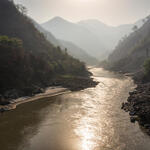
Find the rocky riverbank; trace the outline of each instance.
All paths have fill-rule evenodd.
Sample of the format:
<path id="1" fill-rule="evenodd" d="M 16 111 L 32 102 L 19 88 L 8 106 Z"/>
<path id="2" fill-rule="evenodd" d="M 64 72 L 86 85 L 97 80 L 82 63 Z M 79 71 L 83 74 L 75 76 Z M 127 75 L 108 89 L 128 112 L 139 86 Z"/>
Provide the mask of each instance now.
<path id="1" fill-rule="evenodd" d="M 10 102 L 4 105 L 0 105 L 0 112 L 2 112 L 10 110 L 17 108 L 15 107 L 21 104 L 33 101 L 44 98 L 56 96 L 61 95 L 66 93 L 71 92 L 71 91 L 65 88 L 61 87 L 48 87 L 50 88 L 46 88 L 44 93 L 40 93 L 30 97 L 31 96 L 21 97 L 16 99 L 12 99 L 9 101 Z"/>
<path id="2" fill-rule="evenodd" d="M 150 135 L 150 81 L 145 77 L 144 70 L 142 69 L 135 73 L 128 73 L 123 71 L 119 71 L 119 73 L 126 75 L 124 76 L 129 76 L 133 78 L 134 81 L 137 86 L 133 92 L 129 92 L 129 98 L 128 96 L 127 102 L 122 103 L 121 110 L 122 108 L 125 112 L 129 112 L 130 117 L 130 121 L 133 123 L 138 122 L 139 124 L 145 132 L 149 135 Z M 116 72 L 117 71 L 111 70 L 112 71 Z"/>
<path id="3" fill-rule="evenodd" d="M 36 96 L 38 94 L 42 93 L 44 97 L 45 96 L 47 95 L 47 87 L 41 87 L 33 85 L 32 87 L 27 87 L 20 89 L 14 89 L 8 90 L 2 94 L 0 94 L 0 112 L 3 112 L 7 110 L 14 109 L 14 104 L 15 102 L 15 106 L 19 102 L 20 103 L 18 104 L 23 103 L 27 101 L 31 101 L 29 99 Z M 51 83 L 49 83 L 48 87 L 52 87 L 48 94 L 49 96 L 57 94 L 60 94 L 65 91 L 64 90 L 66 91 L 66 89 L 69 91 L 77 91 L 82 90 L 86 88 L 94 87 L 99 83 L 94 81 L 93 80 L 93 79 L 89 77 L 83 77 L 65 76 L 60 76 L 62 77 L 58 77 L 52 80 Z M 53 87 L 56 87 L 56 90 L 57 91 L 55 91 Z M 28 97 L 26 98 L 19 98 L 21 97 Z M 57 88 L 57 87 L 61 87 L 60 86 L 64 88 Z M 13 103 L 13 107 L 12 105 Z"/>
<path id="4" fill-rule="evenodd" d="M 134 123 L 135 123 L 136 120 L 143 128 L 146 132 L 147 133 L 150 135 L 150 83 L 145 83 L 137 82 L 137 86 L 135 90 L 134 91 L 129 93 L 130 96 L 128 97 L 127 102 L 122 104 L 122 109 L 123 109 L 127 112 L 129 112 L 131 122 Z"/>

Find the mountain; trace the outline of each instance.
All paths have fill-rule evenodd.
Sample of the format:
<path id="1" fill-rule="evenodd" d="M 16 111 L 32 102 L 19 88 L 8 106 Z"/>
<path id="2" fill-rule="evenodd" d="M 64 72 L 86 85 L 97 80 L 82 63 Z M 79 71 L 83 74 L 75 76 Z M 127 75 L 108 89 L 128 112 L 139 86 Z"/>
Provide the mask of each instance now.
<path id="1" fill-rule="evenodd" d="M 86 53 L 85 51 L 74 44 L 70 42 L 66 41 L 60 40 L 61 45 L 62 45 L 61 47 L 62 49 L 67 48 L 68 53 L 72 56 L 84 62 L 88 65 L 93 65 L 98 64 L 98 60 L 97 62 L 96 58 L 93 57 Z"/>
<path id="2" fill-rule="evenodd" d="M 59 17 L 56 17 L 51 20 L 41 25 L 45 28 L 45 29 L 49 31 L 58 39 L 59 39 L 71 42 L 78 46 L 79 47 L 84 50 L 90 55 L 99 59 L 101 58 L 101 56 L 106 50 L 105 48 L 97 36 L 91 32 L 87 29 L 77 24 L 73 23 L 70 22 L 63 19 Z"/>
<path id="3" fill-rule="evenodd" d="M 128 33 L 131 33 L 133 27 L 136 25 L 139 27 L 141 27 L 143 23 L 142 20 L 140 20 L 133 24 L 126 24 L 114 27 L 113 26 L 109 26 L 103 23 L 98 20 L 91 19 L 89 20 L 85 20 L 78 22 L 78 24 L 92 32 L 94 34 L 98 36 L 100 40 L 104 45 L 107 50 L 109 50 L 109 52 L 111 52 L 117 44 L 121 38 L 123 38 L 126 34 L 126 36 L 130 34 Z"/>
<path id="4" fill-rule="evenodd" d="M 68 53 L 72 56 L 80 60 L 81 61 L 82 61 L 89 65 L 93 65 L 98 64 L 98 61 L 96 60 L 97 59 L 87 54 L 85 51 L 74 44 L 70 42 L 56 39 L 49 31 L 47 31 L 42 27 L 35 21 L 32 18 L 32 21 L 34 25 L 40 32 L 44 34 L 45 38 L 49 41 L 55 46 L 57 47 L 59 46 L 63 51 L 67 48 Z"/>
<path id="5" fill-rule="evenodd" d="M 122 39 L 126 34 L 126 37 L 130 33 L 132 32 L 132 28 L 136 25 L 139 27 L 143 24 L 141 19 L 140 20 L 134 24 L 121 25 L 116 27 L 106 25 L 98 20 L 91 19 L 89 20 L 84 20 L 77 23 L 72 23 L 60 17 L 56 17 L 51 20 L 41 25 L 45 28 L 45 29 L 51 32 L 56 38 L 71 42 L 83 49 L 90 55 L 95 57 L 100 60 L 102 60 L 106 58 L 112 51 L 115 47 L 121 38 Z"/>
<path id="6" fill-rule="evenodd" d="M 109 68 L 111 68 L 113 70 L 117 70 L 127 72 L 135 72 L 142 69 L 143 67 L 144 61 L 149 58 L 150 54 L 149 55 L 150 51 L 150 19 L 147 19 L 143 25 L 143 26 L 139 28 L 135 28 L 135 31 L 133 32 L 128 36 L 120 41 L 120 42 L 116 47 L 112 53 L 108 58 L 108 61 L 110 65 Z"/>
<path id="7" fill-rule="evenodd" d="M 59 42 L 50 32 L 46 30 L 34 20 L 32 18 L 31 20 L 36 28 L 42 33 L 44 34 L 45 38 L 55 46 L 56 46 L 56 47 L 61 45 L 61 43 L 59 43 Z"/>
<path id="8" fill-rule="evenodd" d="M 75 78 L 81 76 L 82 78 L 86 77 L 90 82 L 92 81 L 89 77 L 90 73 L 87 71 L 86 67 L 83 63 L 69 55 L 58 47 L 54 47 L 52 43 L 47 40 L 43 34 L 36 29 L 31 20 L 26 15 L 23 10 L 22 6 L 13 4 L 13 1 L 7 0 L 0 0 L 0 16 L 1 20 L 0 27 L 0 95 L 7 90 L 15 89 L 15 88 L 19 90 L 25 87 L 33 87 L 37 86 L 44 87 L 52 85 L 57 82 L 52 81 L 59 79 L 58 85 L 64 84 L 67 86 L 71 87 L 72 82 L 74 82 Z M 67 79 L 73 76 L 74 80 L 68 81 Z M 60 79 L 64 79 L 62 84 Z M 48 34 L 53 38 L 52 35 Z M 65 76 L 65 78 L 62 77 Z"/>

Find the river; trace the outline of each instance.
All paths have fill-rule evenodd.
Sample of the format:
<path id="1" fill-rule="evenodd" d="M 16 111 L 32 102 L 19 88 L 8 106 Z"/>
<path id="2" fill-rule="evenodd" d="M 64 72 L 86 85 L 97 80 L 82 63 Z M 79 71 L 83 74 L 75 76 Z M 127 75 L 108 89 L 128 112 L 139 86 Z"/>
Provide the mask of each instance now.
<path id="1" fill-rule="evenodd" d="M 132 91 L 135 87 L 134 83 L 130 77 L 126 77 L 106 71 L 100 68 L 92 68 L 91 71 L 95 80 L 100 82 L 95 88 L 91 88 L 83 90 L 84 91 L 74 92 L 58 96 L 35 101 L 20 105 L 14 110 L 1 114 L 0 115 L 0 149 L 3 150 L 150 150 L 150 138 L 142 131 L 137 123 L 134 124 L 130 123 L 129 114 L 120 109 L 121 103 L 126 101 L 128 96 L 129 91 Z"/>

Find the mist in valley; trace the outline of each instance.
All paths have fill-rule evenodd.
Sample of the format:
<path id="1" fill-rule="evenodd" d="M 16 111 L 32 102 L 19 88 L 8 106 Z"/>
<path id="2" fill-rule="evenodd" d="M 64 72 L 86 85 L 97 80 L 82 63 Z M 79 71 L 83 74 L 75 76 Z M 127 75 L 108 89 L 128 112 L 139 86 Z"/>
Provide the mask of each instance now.
<path id="1" fill-rule="evenodd" d="M 0 0 L 0 92 L 0 145 L 3 150 L 111 150 L 149 150 L 150 120 L 150 105 L 149 101 L 150 95 L 150 1 L 148 0 L 80 0 L 45 0 L 41 1 L 37 0 Z"/>

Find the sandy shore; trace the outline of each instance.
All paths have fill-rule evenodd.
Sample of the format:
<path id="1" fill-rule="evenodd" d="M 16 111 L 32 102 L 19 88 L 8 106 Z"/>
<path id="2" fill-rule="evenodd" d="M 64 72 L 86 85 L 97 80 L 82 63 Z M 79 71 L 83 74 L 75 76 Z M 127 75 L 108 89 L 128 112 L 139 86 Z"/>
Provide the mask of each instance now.
<path id="1" fill-rule="evenodd" d="M 71 91 L 65 88 L 61 87 L 50 87 L 46 89 L 45 93 L 41 93 L 31 97 L 23 97 L 13 100 L 12 100 L 10 104 L 5 106 L 0 105 L 0 109 L 3 109 L 5 111 L 11 110 L 16 108 L 18 105 L 29 102 L 44 98 L 45 98 L 61 95 L 66 93 L 70 93 Z"/>

